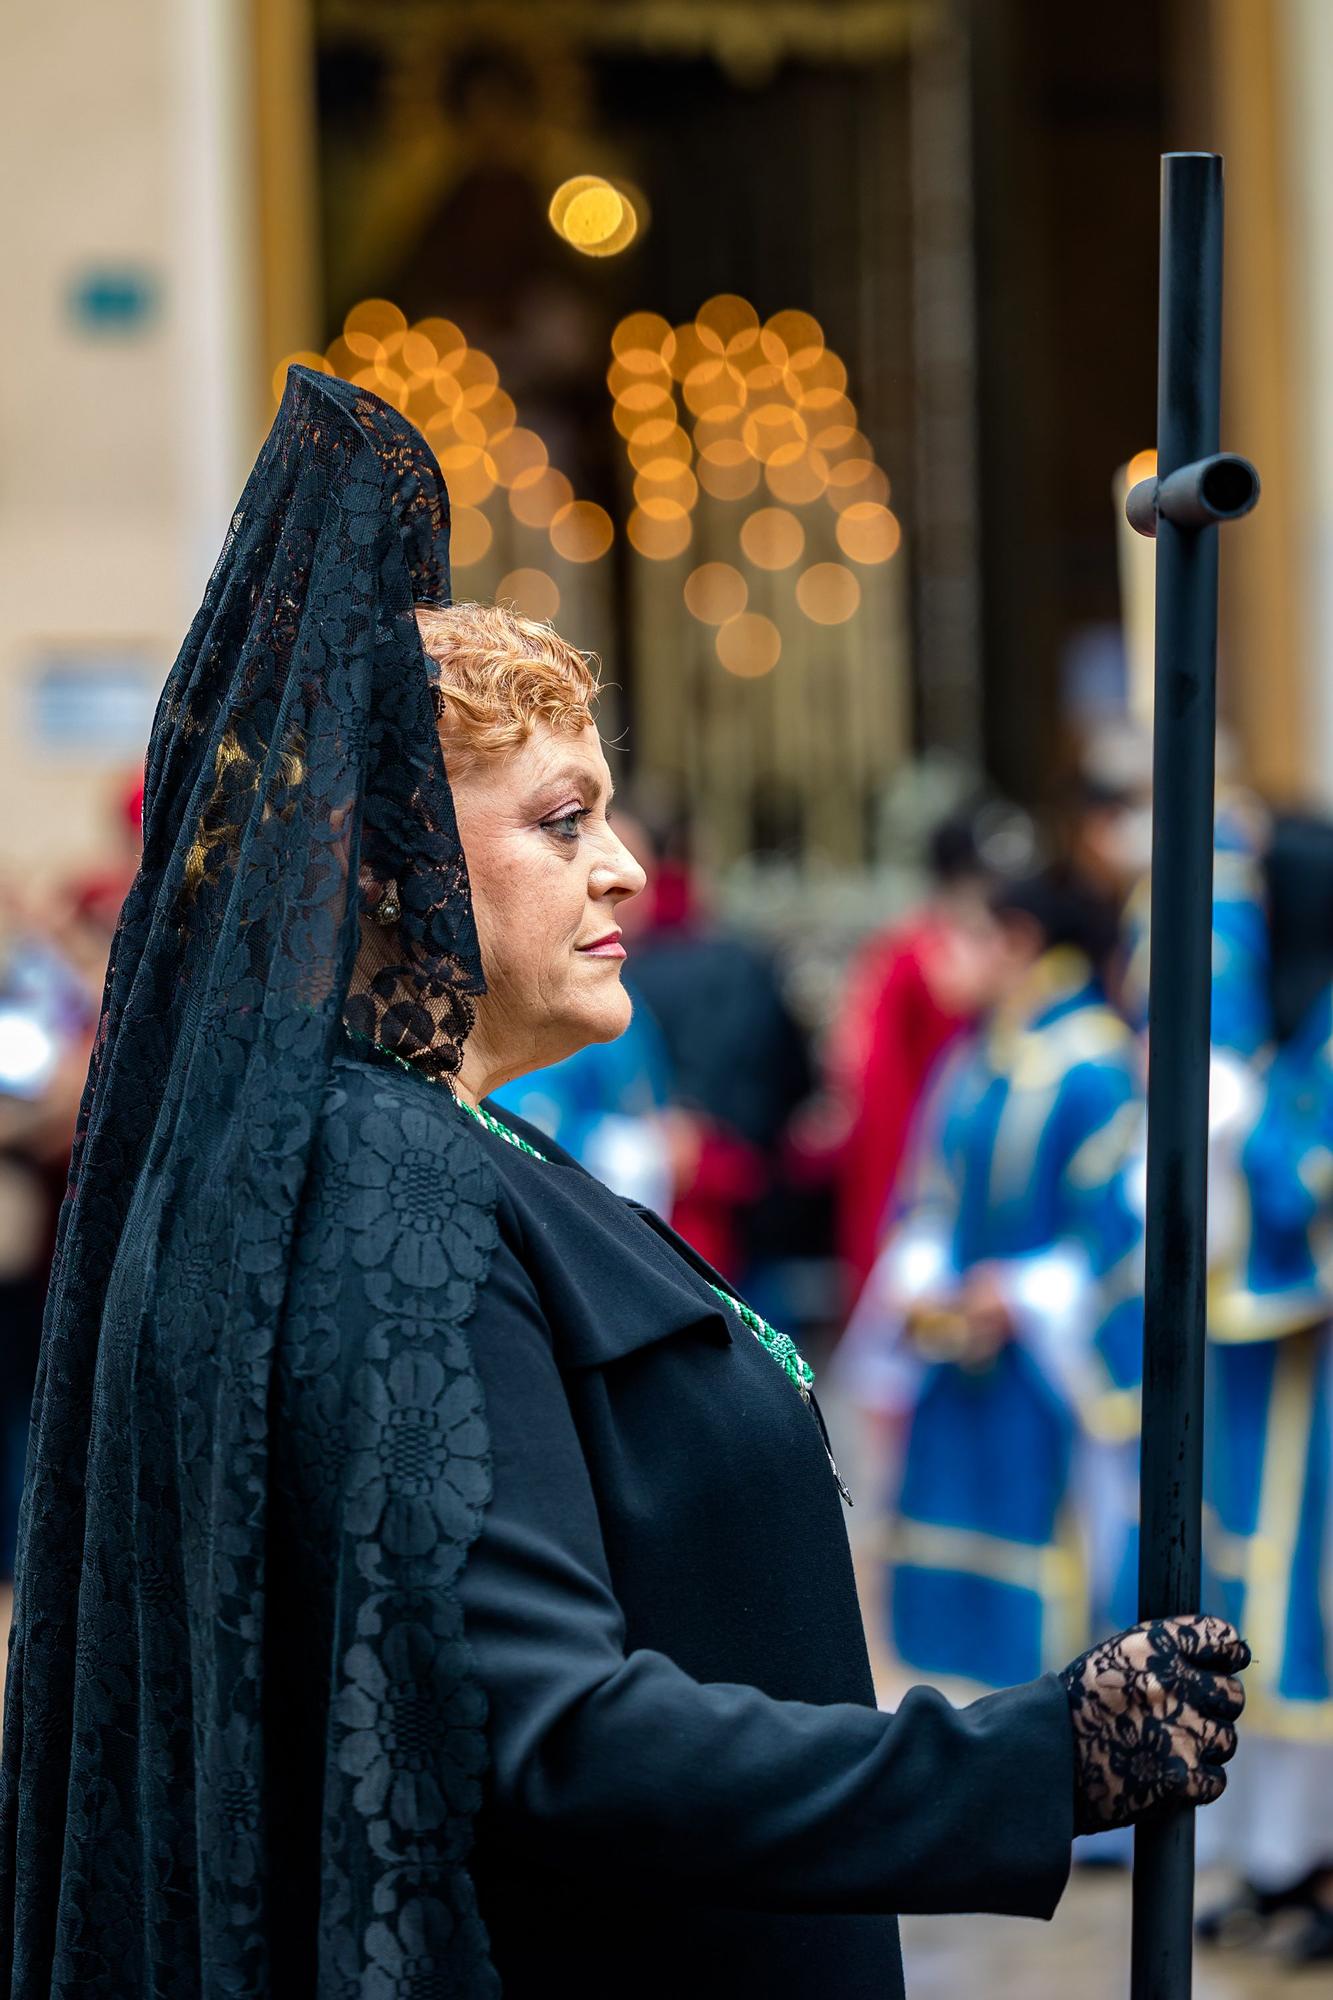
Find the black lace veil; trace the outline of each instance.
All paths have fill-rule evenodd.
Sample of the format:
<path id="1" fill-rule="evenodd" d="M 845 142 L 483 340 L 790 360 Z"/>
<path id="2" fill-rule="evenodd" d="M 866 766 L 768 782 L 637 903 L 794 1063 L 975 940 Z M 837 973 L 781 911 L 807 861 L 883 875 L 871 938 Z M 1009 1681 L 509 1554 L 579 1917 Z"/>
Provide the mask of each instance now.
<path id="1" fill-rule="evenodd" d="M 1 1910 L 0 1985 L 17 1993 L 49 1992 L 51 1936 L 59 1924 L 89 1992 L 122 1991 L 96 1954 L 97 1912 L 24 1908 L 27 1885 L 60 1882 L 66 1808 L 49 1810 L 62 1771 L 77 1769 L 93 1697 L 130 1700 L 126 1647 L 152 1653 L 153 1630 L 126 1635 L 123 1605 L 188 1598 L 189 1683 L 136 1719 L 144 1767 L 171 1768 L 179 1728 L 235 1746 L 259 1726 L 260 1694 L 271 1354 L 313 1136 L 344 1021 L 439 1079 L 456 1067 L 482 977 L 462 852 L 437 734 L 435 693 L 412 607 L 449 601 L 449 502 L 437 465 L 417 431 L 376 396 L 297 367 L 240 501 L 225 546 L 159 704 L 147 759 L 143 862 L 116 933 L 61 1220 L 41 1358 L 23 1513 L 0 1796 L 0 1863 L 18 1908 Z M 108 1775 L 71 1805 L 103 1856 L 102 1880 L 165 1869 L 164 1898 L 186 1858 L 134 1854 L 140 1834 Z M 245 1904 L 245 1756 L 238 1753 L 229 1895 Z M 192 1435 L 153 1439 L 156 1405 L 191 1412 Z M 240 1961 L 208 1992 L 257 1993 L 255 1968 Z M 143 1684 L 164 1687 L 181 1664 L 137 1659 Z M 368 912 L 392 885 L 402 918 L 386 930 Z M 139 1530 L 166 1512 L 175 1538 Z M 218 1934 L 244 1934 L 233 1908 Z"/>

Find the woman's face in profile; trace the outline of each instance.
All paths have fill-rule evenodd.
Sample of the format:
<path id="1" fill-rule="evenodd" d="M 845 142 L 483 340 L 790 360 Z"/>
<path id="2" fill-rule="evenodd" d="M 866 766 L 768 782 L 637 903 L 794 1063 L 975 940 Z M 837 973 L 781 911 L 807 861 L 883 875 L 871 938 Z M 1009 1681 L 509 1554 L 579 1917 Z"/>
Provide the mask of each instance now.
<path id="1" fill-rule="evenodd" d="M 598 734 L 591 723 L 575 736 L 540 725 L 516 752 L 480 766 L 454 783 L 455 808 L 466 858 L 488 991 L 478 1003 L 476 1030 L 493 1064 L 512 1075 L 562 1059 L 590 1042 L 612 1040 L 628 1026 L 632 1006 L 620 978 L 626 952 L 619 939 L 618 906 L 644 888 L 644 871 L 607 822 L 612 784 Z"/>

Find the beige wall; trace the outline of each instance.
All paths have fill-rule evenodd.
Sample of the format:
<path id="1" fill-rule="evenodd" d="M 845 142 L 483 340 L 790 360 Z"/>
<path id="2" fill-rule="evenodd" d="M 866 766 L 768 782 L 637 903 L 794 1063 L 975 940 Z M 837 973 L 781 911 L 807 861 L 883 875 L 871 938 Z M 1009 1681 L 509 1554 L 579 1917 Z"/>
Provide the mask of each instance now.
<path id="1" fill-rule="evenodd" d="M 87 662 L 133 654 L 159 686 L 197 602 L 256 437 L 249 207 L 245 15 L 226 0 L 66 0 L 62 7 L 12 9 L 0 77 L 0 162 L 5 248 L 0 289 L 0 869 L 37 881 L 95 858 L 118 770 L 95 756 L 41 750 L 29 729 L 27 693 L 34 667 L 55 652 Z M 77 326 L 67 301 L 76 278 L 100 265 L 133 265 L 151 272 L 160 295 L 157 313 L 141 332 L 93 335 Z"/>

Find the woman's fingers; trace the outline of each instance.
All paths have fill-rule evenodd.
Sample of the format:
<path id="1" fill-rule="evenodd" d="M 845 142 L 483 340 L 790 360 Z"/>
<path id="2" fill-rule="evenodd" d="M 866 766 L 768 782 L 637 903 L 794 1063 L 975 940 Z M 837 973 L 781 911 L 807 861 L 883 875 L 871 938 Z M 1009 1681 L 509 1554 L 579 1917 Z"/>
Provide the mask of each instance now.
<path id="1" fill-rule="evenodd" d="M 1250 1648 L 1233 1625 L 1213 1616 L 1187 1616 L 1163 1621 L 1174 1637 L 1181 1653 L 1194 1665 L 1231 1674 L 1242 1672 L 1251 1662 Z"/>
<path id="2" fill-rule="evenodd" d="M 1227 1786 L 1227 1773 L 1217 1765 L 1207 1764 L 1200 1767 L 1194 1775 L 1188 1788 L 1189 1797 L 1197 1804 L 1210 1804 L 1220 1798 Z"/>
<path id="3" fill-rule="evenodd" d="M 1177 1726 L 1177 1741 L 1182 1759 L 1193 1771 L 1204 1766 L 1220 1766 L 1230 1761 L 1236 1754 L 1238 1738 L 1234 1724 L 1200 1718 L 1192 1725 L 1185 1723 Z"/>
<path id="4" fill-rule="evenodd" d="M 1209 1674 L 1200 1674 L 1188 1697 L 1201 1714 L 1218 1720 L 1233 1721 L 1243 1713 L 1246 1698 L 1243 1684 L 1236 1676 L 1216 1676 Z"/>

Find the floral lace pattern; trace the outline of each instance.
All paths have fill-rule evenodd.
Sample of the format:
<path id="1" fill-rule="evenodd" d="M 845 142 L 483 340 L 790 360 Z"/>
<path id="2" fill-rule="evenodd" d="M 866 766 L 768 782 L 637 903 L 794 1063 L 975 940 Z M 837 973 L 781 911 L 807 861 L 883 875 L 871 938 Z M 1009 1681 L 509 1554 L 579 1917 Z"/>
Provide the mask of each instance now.
<path id="1" fill-rule="evenodd" d="M 1249 1649 L 1230 1626 L 1215 1618 L 1182 1617 L 1151 1621 L 1110 1638 L 1075 1661 L 1060 1675 L 1070 1700 L 1076 1747 L 1076 1831 L 1086 1833 L 1127 1825 L 1165 1806 L 1210 1803 L 1226 1788 L 1225 1764 L 1236 1753 L 1236 1724 L 1245 1702 L 1237 1675 L 1249 1664 Z"/>
<path id="2" fill-rule="evenodd" d="M 355 1135 L 342 1130 L 325 1099 L 346 1016 L 437 1075 L 455 1067 L 482 968 L 414 604 L 448 597 L 448 498 L 428 447 L 394 410 L 353 386 L 296 369 L 159 706 L 146 766 L 144 860 L 115 937 L 51 1278 L 21 1524 L 0 1778 L 0 1989 L 27 1996 L 239 2000 L 274 1993 L 279 1943 L 297 1916 L 275 1903 L 272 1815 L 275 1758 L 266 1698 L 275 1355 L 310 1371 L 294 1442 L 300 1487 L 354 1551 L 336 1691 L 336 1783 L 329 1784 L 325 1853 L 307 1860 L 319 1893 L 321 1993 L 404 1999 L 495 1990 L 463 1866 L 478 1750 L 457 1614 L 448 1595 L 484 1501 L 485 1428 L 457 1331 L 487 1258 L 487 1195 L 462 1157 L 456 1182 L 425 1156 L 438 1137 L 401 1098 L 371 1106 Z M 394 881 L 403 912 L 391 933 L 362 923 L 367 886 Z M 445 1718 L 439 1759 L 425 1747 L 430 1716 Z M 338 1372 L 349 1339 L 357 1367 Z"/>
<path id="3" fill-rule="evenodd" d="M 301 1628 L 330 1633 L 332 1689 L 325 1729 L 319 1991 L 337 1991 L 342 1968 L 356 1963 L 368 1991 L 412 2000 L 441 1991 L 496 1992 L 465 1861 L 486 1758 L 484 1697 L 473 1676 L 453 1587 L 490 1497 L 488 1437 L 481 1394 L 463 1332 L 496 1239 L 494 1183 L 486 1160 L 447 1106 L 403 1079 L 340 1063 L 327 1094 L 297 1242 L 295 1270 L 278 1358 L 273 1500 L 302 1582 Z"/>

